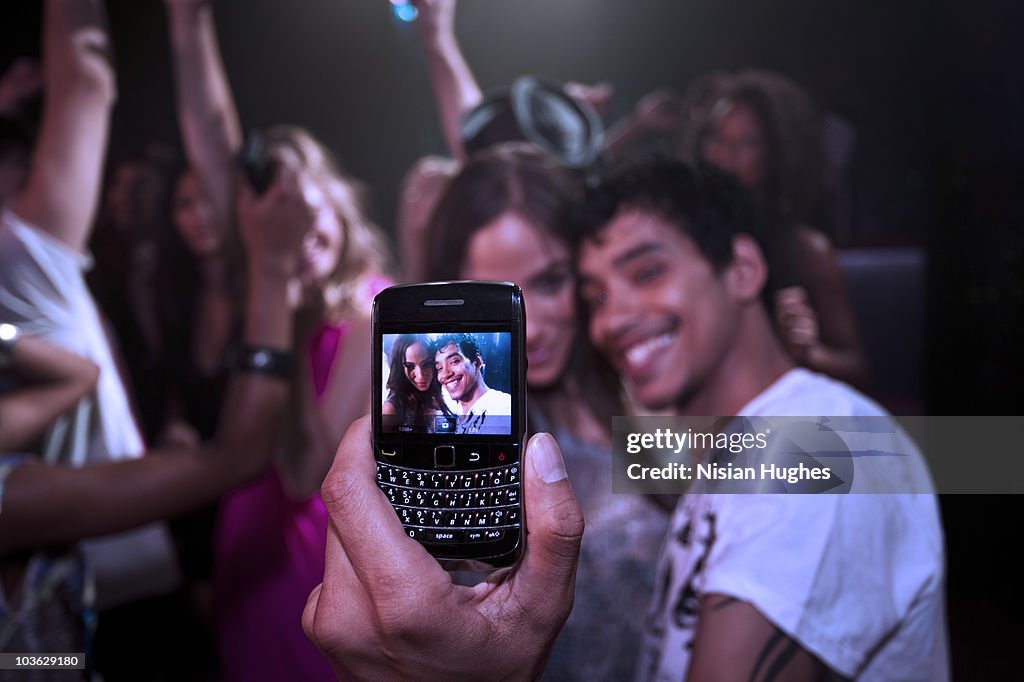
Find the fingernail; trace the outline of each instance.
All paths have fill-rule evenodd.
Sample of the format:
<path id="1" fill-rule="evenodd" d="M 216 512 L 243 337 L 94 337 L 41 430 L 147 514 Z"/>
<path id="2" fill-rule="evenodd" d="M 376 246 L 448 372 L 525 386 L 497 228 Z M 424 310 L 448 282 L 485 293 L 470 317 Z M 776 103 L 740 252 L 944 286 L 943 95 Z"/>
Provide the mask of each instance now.
<path id="1" fill-rule="evenodd" d="M 545 482 L 553 483 L 567 478 L 567 473 L 557 445 L 553 438 L 549 434 L 543 433 L 533 437 L 529 444 L 528 457 L 538 477 Z"/>

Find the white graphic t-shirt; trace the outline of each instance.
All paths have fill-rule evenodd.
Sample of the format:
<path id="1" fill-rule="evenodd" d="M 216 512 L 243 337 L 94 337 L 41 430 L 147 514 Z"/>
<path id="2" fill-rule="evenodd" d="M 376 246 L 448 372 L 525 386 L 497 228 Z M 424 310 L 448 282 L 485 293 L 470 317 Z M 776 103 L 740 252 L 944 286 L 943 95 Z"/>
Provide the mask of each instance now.
<path id="1" fill-rule="evenodd" d="M 461 403 L 456 402 L 453 410 L 458 418 L 457 433 L 480 434 L 510 434 L 512 409 L 511 395 L 494 389 L 489 388 L 486 392 L 474 402 L 467 411 Z"/>
<path id="2" fill-rule="evenodd" d="M 660 555 L 653 602 L 635 677 L 641 680 L 683 680 L 687 676 L 702 596 L 717 593 L 748 602 L 786 634 L 841 675 L 858 680 L 914 680 L 942 682 L 949 679 L 944 599 L 944 547 L 937 502 L 919 451 L 905 439 L 898 445 L 908 456 L 899 460 L 900 490 L 918 491 L 914 494 L 687 494 L 680 500 Z M 886 416 L 884 410 L 848 386 L 804 369 L 791 370 L 739 411 L 743 416 Z"/>

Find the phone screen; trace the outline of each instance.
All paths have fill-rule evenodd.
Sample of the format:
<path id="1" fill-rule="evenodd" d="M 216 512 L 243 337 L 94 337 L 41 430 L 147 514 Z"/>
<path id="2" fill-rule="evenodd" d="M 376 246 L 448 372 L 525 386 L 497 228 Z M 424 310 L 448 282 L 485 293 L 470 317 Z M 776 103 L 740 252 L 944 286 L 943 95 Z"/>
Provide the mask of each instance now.
<path id="1" fill-rule="evenodd" d="M 510 436 L 513 432 L 515 402 L 512 398 L 512 332 L 473 332 L 438 329 L 426 332 L 382 334 L 383 378 L 380 422 L 382 433 L 443 434 L 458 436 L 488 435 Z"/>

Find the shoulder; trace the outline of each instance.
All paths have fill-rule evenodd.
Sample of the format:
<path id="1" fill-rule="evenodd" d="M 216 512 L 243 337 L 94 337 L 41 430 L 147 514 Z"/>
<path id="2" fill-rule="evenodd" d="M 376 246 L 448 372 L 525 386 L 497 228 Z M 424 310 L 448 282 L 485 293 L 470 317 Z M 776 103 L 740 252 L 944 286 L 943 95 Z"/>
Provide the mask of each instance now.
<path id="1" fill-rule="evenodd" d="M 794 261 L 799 269 L 807 279 L 811 280 L 812 286 L 814 281 L 823 280 L 828 281 L 832 278 L 841 275 L 837 251 L 829 237 L 819 230 L 804 224 L 800 224 L 793 229 L 790 236 L 790 244 L 795 256 Z"/>
<path id="2" fill-rule="evenodd" d="M 805 224 L 799 224 L 792 230 L 792 238 L 793 244 L 805 254 L 829 255 L 834 254 L 835 250 L 834 246 L 831 241 L 824 233 L 817 229 Z"/>
<path id="3" fill-rule="evenodd" d="M 490 389 L 486 397 L 490 406 L 492 407 L 511 407 L 511 395 L 507 393 L 493 389 Z"/>
<path id="4" fill-rule="evenodd" d="M 827 376 L 807 369 L 798 367 L 788 371 L 738 411 L 743 416 L 889 416 L 885 409 L 850 386 Z"/>

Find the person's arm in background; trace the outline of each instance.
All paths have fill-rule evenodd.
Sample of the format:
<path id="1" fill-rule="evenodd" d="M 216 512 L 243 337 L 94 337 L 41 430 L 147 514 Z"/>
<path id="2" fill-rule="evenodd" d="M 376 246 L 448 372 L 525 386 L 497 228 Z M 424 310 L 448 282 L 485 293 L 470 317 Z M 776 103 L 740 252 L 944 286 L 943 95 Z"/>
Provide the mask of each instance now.
<path id="1" fill-rule="evenodd" d="M 582 514 L 572 492 L 558 447 L 547 433 L 532 437 L 524 456 L 524 503 L 529 531 L 523 556 L 513 568 L 494 573 L 491 578 L 472 587 L 455 585 L 439 563 L 405 533 L 393 508 L 376 485 L 369 418 L 362 418 L 351 427 L 340 445 L 332 468 L 322 488 L 322 497 L 330 515 L 324 578 L 310 596 L 303 614 L 303 629 L 330 661 L 338 677 L 381 680 L 436 679 L 536 679 L 543 670 L 555 638 L 572 609 L 578 554 L 584 526 Z"/>
<path id="2" fill-rule="evenodd" d="M 323 395 L 315 399 L 310 362 L 305 362 L 297 389 L 302 398 L 294 401 L 293 406 L 302 412 L 292 417 L 298 423 L 307 422 L 294 436 L 309 439 L 299 446 L 292 442 L 296 452 L 285 454 L 286 468 L 285 474 L 290 494 L 296 499 L 306 499 L 319 490 L 332 464 L 338 445 L 350 426 L 370 409 L 371 363 L 371 321 L 367 310 L 349 320 L 348 329 L 335 364 L 332 368 Z M 306 454 L 298 457 L 288 456 L 300 452 Z"/>
<path id="3" fill-rule="evenodd" d="M 835 250 L 823 234 L 810 228 L 800 227 L 795 241 L 798 252 L 796 260 L 801 270 L 801 281 L 807 282 L 807 287 L 787 287 L 776 292 L 775 315 L 780 336 L 784 346 L 794 360 L 809 368 L 829 375 L 865 390 L 870 386 L 870 369 L 862 344 L 846 281 L 838 262 Z"/>
<path id="4" fill-rule="evenodd" d="M 6 370 L 21 380 L 26 386 L 0 395 L 0 452 L 16 452 L 43 434 L 52 422 L 95 388 L 99 375 L 99 368 L 90 361 L 34 336 L 19 336 L 10 346 L 10 363 Z"/>
<path id="5" fill-rule="evenodd" d="M 109 130 L 109 115 L 116 98 L 116 80 L 110 61 L 110 44 L 104 26 L 102 7 L 97 0 L 47 0 L 44 7 L 43 52 L 43 71 L 46 95 L 43 110 L 41 130 L 27 182 L 13 202 L 13 210 L 21 218 L 80 252 L 84 251 L 97 208 Z"/>
<path id="6" fill-rule="evenodd" d="M 235 155 L 243 143 L 239 118 L 219 49 L 211 0 L 165 0 L 174 73 L 178 123 L 192 177 L 184 180 L 198 186 L 199 200 L 208 203 L 210 226 L 219 234 L 220 252 L 198 255 L 200 280 L 194 303 L 195 321 L 192 338 L 186 340 L 189 360 L 201 377 L 216 377 L 220 371 L 237 314 L 231 285 L 235 274 L 229 269 L 228 249 L 234 238 Z M 163 439 L 185 443 L 196 433 L 181 417 L 183 410 L 172 402 Z"/>
<path id="7" fill-rule="evenodd" d="M 176 89 L 178 119 L 188 161 L 213 209 L 214 224 L 225 233 L 233 218 L 235 178 L 234 157 L 243 144 L 242 135 L 236 107 L 219 50 L 211 0 L 165 0 L 168 16 Z"/>
<path id="8" fill-rule="evenodd" d="M 144 458 L 75 469 L 25 462 L 7 475 L 0 518 L 0 552 L 66 542 L 114 532 L 189 511 L 209 502 L 262 472 L 268 464 L 289 392 L 290 376 L 272 376 L 265 373 L 239 370 L 233 375 L 215 440 L 203 447 L 179 450 L 151 450 Z M 292 345 L 292 321 L 286 293 L 288 279 L 293 276 L 304 231 L 287 227 L 307 224 L 311 217 L 293 175 L 283 171 L 277 182 L 258 200 L 246 189 L 240 198 L 239 213 L 247 248 L 250 277 L 244 342 L 250 347 L 290 352 Z"/>
<path id="9" fill-rule="evenodd" d="M 456 160 L 464 161 L 466 156 L 461 137 L 462 116 L 482 101 L 482 93 L 458 45 L 454 29 L 456 0 L 411 0 L 419 13 L 415 23 L 424 51 L 444 137 L 449 151 Z"/>
<path id="10" fill-rule="evenodd" d="M 679 96 L 667 90 L 657 90 L 646 95 L 635 104 L 631 113 L 609 128 L 605 137 L 605 151 L 615 158 L 622 158 L 628 154 L 628 150 L 634 147 L 652 135 L 681 135 L 685 120 L 685 109 Z"/>
<path id="11" fill-rule="evenodd" d="M 402 280 L 409 283 L 423 281 L 426 275 L 427 232 L 431 217 L 450 179 L 458 173 L 459 165 L 455 160 L 434 156 L 419 159 L 406 174 L 403 180 L 397 219 L 399 248 L 402 268 Z"/>
<path id="12" fill-rule="evenodd" d="M 735 680 L 745 680 L 781 682 L 821 682 L 838 681 L 842 679 L 790 636 L 766 618 L 750 603 L 728 595 L 710 594 L 701 599 L 697 626 L 690 665 L 686 678 L 687 682 L 713 682 Z"/>

